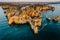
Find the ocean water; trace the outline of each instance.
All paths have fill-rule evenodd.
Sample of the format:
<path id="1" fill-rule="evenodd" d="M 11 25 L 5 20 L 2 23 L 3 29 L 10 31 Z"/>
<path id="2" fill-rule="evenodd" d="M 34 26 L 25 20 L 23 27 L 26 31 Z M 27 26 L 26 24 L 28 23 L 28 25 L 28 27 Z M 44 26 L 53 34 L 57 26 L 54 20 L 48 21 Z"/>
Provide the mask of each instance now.
<path id="1" fill-rule="evenodd" d="M 10 26 L 8 25 L 8 21 L 6 17 L 2 8 L 0 6 L 0 40 L 60 40 L 60 21 L 59 19 L 58 23 L 55 23 L 51 20 L 49 23 L 46 19 L 46 16 L 48 16 L 52 18 L 52 20 L 54 16 L 60 16 L 60 4 L 49 4 L 55 7 L 55 11 L 53 13 L 52 11 L 42 12 L 42 19 L 43 19 L 41 28 L 39 28 L 39 32 L 36 36 L 31 29 L 29 24 L 16 25 Z"/>

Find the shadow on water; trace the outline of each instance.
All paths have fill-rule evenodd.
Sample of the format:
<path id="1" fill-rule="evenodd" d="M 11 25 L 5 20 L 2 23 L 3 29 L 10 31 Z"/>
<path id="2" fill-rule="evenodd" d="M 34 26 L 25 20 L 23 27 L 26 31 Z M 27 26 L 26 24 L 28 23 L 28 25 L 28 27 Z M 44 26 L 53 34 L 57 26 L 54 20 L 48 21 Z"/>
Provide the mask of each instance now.
<path id="1" fill-rule="evenodd" d="M 25 28 L 26 30 L 27 31 L 31 31 L 32 34 L 34 34 L 33 30 L 31 28 L 29 23 L 22 24 L 18 24 L 12 23 L 14 24 L 10 25 L 10 27 L 14 27 L 18 29 L 23 29 L 24 30 Z M 22 31 L 22 30 L 21 30 L 21 31 Z"/>
<path id="2" fill-rule="evenodd" d="M 60 28 L 59 29 L 60 25 L 48 24 L 50 25 L 46 25 L 44 29 L 39 32 L 37 37 L 39 37 L 36 39 L 41 40 L 60 40 L 60 30 L 59 32 Z"/>
<path id="3" fill-rule="evenodd" d="M 26 24 L 14 24 L 11 26 L 15 26 L 17 28 L 28 28 L 27 31 L 32 31 L 30 32 L 34 35 L 32 36 L 37 36 L 39 34 L 35 34 L 31 27 L 32 26 L 28 23 L 24 23 Z"/>
<path id="4" fill-rule="evenodd" d="M 22 40 L 39 40 L 37 39 L 41 36 L 39 36 L 40 32 L 39 34 L 34 34 L 34 33 L 29 24 L 30 23 L 26 23 L 24 24 L 14 24 L 10 26 L 13 27 L 13 26 L 18 29 L 20 29 L 20 28 L 24 30 L 23 28 L 29 28 L 25 30 L 30 32 L 28 33 L 30 34 L 26 34 L 24 35 L 28 35 L 28 37 L 24 36 L 26 37 L 22 36 L 25 38 Z M 22 31 L 21 29 L 20 31 Z M 29 37 L 29 35 L 30 35 L 30 36 Z M 16 39 L 17 39 L 17 38 L 16 37 Z M 20 40 L 20 39 L 19 38 L 19 40 Z"/>

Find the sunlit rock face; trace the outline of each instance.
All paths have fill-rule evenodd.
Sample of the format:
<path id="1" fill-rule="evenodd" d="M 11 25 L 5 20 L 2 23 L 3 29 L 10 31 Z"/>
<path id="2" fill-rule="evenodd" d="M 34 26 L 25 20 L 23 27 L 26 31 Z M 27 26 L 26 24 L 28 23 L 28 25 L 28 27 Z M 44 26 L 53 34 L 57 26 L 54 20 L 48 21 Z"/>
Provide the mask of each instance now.
<path id="1" fill-rule="evenodd" d="M 58 22 L 60 18 L 59 16 L 55 16 L 53 19 L 54 22 Z"/>
<path id="2" fill-rule="evenodd" d="M 41 5 L 37 4 L 29 5 L 25 4 L 25 6 L 13 5 L 7 4 L 9 5 L 4 4 L 3 6 L 2 4 L 2 7 L 5 11 L 6 17 L 7 15 L 9 25 L 14 24 L 12 23 L 19 24 L 23 24 L 28 22 L 31 26 L 31 27 L 36 35 L 38 33 L 38 29 L 41 25 L 42 23 L 42 19 L 41 12 L 44 11 L 48 11 L 49 10 L 54 11 L 54 7 L 47 5 L 43 5 L 45 4 Z"/>

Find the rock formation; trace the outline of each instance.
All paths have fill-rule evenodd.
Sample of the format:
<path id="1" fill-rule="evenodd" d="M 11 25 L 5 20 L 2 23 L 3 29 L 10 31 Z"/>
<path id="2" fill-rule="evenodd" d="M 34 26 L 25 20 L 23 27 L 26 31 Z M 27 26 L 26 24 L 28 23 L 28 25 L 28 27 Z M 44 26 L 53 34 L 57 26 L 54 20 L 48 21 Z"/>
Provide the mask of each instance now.
<path id="1" fill-rule="evenodd" d="M 49 17 L 45 18 L 49 21 L 52 19 Z"/>
<path id="2" fill-rule="evenodd" d="M 55 16 L 53 19 L 54 22 L 58 22 L 58 21 L 60 17 L 59 16 Z"/>
<path id="3" fill-rule="evenodd" d="M 28 5 L 24 4 L 27 6 L 20 6 L 22 7 L 18 6 L 15 6 L 8 4 L 9 5 L 5 4 L 3 5 L 2 6 L 2 7 L 5 11 L 6 17 L 7 15 L 9 25 L 11 25 L 13 23 L 19 24 L 23 24 L 28 22 L 31 26 L 31 27 L 35 34 L 39 33 L 38 32 L 38 28 L 41 26 L 42 22 L 41 12 L 44 11 L 52 10 L 53 12 L 54 8 L 54 7 L 47 5 L 43 5 L 45 4 L 41 5 L 37 4 L 32 5 Z M 49 20 L 51 19 L 49 18 L 48 18 Z"/>

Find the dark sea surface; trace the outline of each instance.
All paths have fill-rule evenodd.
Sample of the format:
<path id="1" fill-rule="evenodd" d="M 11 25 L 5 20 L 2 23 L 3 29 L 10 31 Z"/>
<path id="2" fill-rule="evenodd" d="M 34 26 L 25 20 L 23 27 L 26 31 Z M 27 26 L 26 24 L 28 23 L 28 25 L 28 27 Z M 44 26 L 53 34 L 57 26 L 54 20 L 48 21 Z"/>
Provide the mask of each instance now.
<path id="1" fill-rule="evenodd" d="M 59 19 L 58 23 L 55 23 L 51 20 L 49 23 L 46 19 L 46 16 L 48 16 L 52 18 L 52 20 L 54 16 L 60 16 L 60 4 L 49 4 L 55 7 L 55 11 L 53 13 L 52 11 L 42 12 L 42 19 L 43 19 L 42 23 L 42 27 L 40 29 L 39 27 L 39 32 L 36 36 L 31 29 L 29 24 L 16 25 L 10 26 L 8 25 L 8 21 L 6 17 L 2 8 L 0 6 L 0 40 L 60 40 L 60 21 Z"/>

